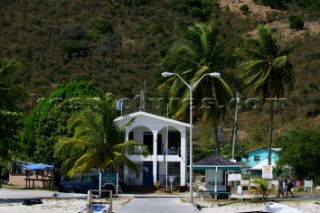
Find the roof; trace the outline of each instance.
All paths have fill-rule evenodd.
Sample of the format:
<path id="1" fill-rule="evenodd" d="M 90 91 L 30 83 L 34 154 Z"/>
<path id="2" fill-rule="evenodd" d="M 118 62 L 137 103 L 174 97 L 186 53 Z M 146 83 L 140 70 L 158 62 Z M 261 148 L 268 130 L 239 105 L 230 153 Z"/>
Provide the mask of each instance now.
<path id="1" fill-rule="evenodd" d="M 33 170 L 42 170 L 48 169 L 52 169 L 56 168 L 52 165 L 45 164 L 41 163 L 38 163 L 34 164 L 30 164 L 22 166 L 22 169 Z"/>
<path id="2" fill-rule="evenodd" d="M 255 151 L 262 149 L 268 150 L 270 148 L 266 148 L 260 147 L 262 148 L 259 148 L 247 151 L 246 153 L 254 152 Z M 272 151 L 280 152 L 282 149 L 283 148 L 271 148 Z"/>
<path id="3" fill-rule="evenodd" d="M 230 160 L 222 158 L 221 156 L 210 156 L 194 163 L 193 166 L 193 170 L 201 170 L 216 169 L 216 168 L 221 170 L 240 170 L 241 167 L 242 166 Z"/>
<path id="4" fill-rule="evenodd" d="M 186 127 L 190 127 L 190 124 L 186 123 L 171 119 L 161 116 L 156 115 L 149 113 L 141 111 L 137 112 L 126 115 L 119 117 L 114 120 L 115 122 L 128 119 L 135 118 L 139 116 L 143 116 L 158 120 L 171 123 L 182 126 Z"/>
<path id="5" fill-rule="evenodd" d="M 268 159 L 264 160 L 258 164 L 252 167 L 250 170 L 262 170 L 264 166 L 267 166 L 268 164 Z M 272 167 L 275 167 L 276 164 L 273 162 L 271 162 Z"/>

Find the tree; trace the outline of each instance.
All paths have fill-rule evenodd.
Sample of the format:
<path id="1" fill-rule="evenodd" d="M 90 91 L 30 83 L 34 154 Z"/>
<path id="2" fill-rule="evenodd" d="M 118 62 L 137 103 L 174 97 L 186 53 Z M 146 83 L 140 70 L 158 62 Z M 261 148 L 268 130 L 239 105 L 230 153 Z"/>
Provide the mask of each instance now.
<path id="1" fill-rule="evenodd" d="M 19 136 L 18 132 L 21 128 L 22 124 L 22 119 L 23 115 L 22 113 L 6 111 L 0 109 L 0 164 L 0 177 L 1 179 L 3 168 L 7 167 L 8 163 L 11 160 L 17 158 L 18 154 L 20 150 L 19 141 Z"/>
<path id="2" fill-rule="evenodd" d="M 14 75 L 12 74 L 18 69 L 19 65 L 20 64 L 16 61 L 11 59 L 1 59 L 0 62 L 0 109 L 13 110 L 17 102 L 25 95 L 20 89 L 12 87 L 11 85 L 11 81 L 10 77 Z"/>
<path id="3" fill-rule="evenodd" d="M 213 124 L 213 128 L 216 145 L 216 155 L 220 155 L 220 142 L 218 136 L 218 129 L 219 123 L 223 118 L 228 105 L 229 100 L 233 97 L 233 92 L 228 83 L 235 82 L 234 78 L 228 72 L 226 68 L 231 61 L 231 57 L 224 52 L 222 47 L 219 42 L 219 30 L 211 24 L 194 24 L 189 26 L 183 37 L 170 51 L 164 61 L 163 65 L 182 76 L 185 80 L 191 84 L 195 83 L 200 77 L 207 73 L 216 72 L 220 72 L 222 77 L 216 78 L 206 78 L 202 80 L 200 84 L 195 86 L 193 92 L 193 101 L 194 107 L 198 110 L 193 110 L 193 117 L 200 116 L 203 122 L 208 122 Z M 189 99 L 189 90 L 179 78 L 171 77 L 166 80 L 159 88 L 162 90 L 167 90 L 171 96 L 175 98 Z M 187 101 L 177 102 L 171 98 L 170 104 L 170 108 L 176 110 L 176 116 L 184 118 L 188 116 L 189 110 L 189 105 Z M 166 88 L 170 85 L 170 90 Z"/>
<path id="4" fill-rule="evenodd" d="M 263 179 L 254 179 L 253 183 L 255 184 L 250 191 L 250 193 L 255 195 L 256 196 L 261 196 L 265 199 L 271 194 L 275 191 L 276 187 L 269 188 L 270 182 Z"/>
<path id="5" fill-rule="evenodd" d="M 288 86 L 289 90 L 293 88 L 294 81 L 294 77 L 292 65 L 289 60 L 288 54 L 293 47 L 293 45 L 281 46 L 280 39 L 282 37 L 273 37 L 270 27 L 259 26 L 256 38 L 250 38 L 246 39 L 247 46 L 237 49 L 237 52 L 245 58 L 246 62 L 242 63 L 239 67 L 243 72 L 241 78 L 249 90 L 249 94 L 253 95 L 260 94 L 264 103 L 268 100 L 270 101 L 269 144 L 268 160 L 269 166 L 271 163 L 271 153 L 272 143 L 273 123 L 274 105 L 275 99 L 283 98 L 285 90 L 285 86 Z"/>
<path id="6" fill-rule="evenodd" d="M 146 148 L 142 150 L 148 150 L 147 147 L 138 142 L 134 141 L 123 142 L 124 136 L 120 130 L 113 121 L 119 115 L 115 108 L 115 100 L 109 95 L 104 95 L 103 98 L 97 98 L 90 100 L 86 108 L 79 112 L 74 114 L 68 121 L 68 129 L 73 132 L 72 137 L 61 137 L 55 147 L 55 156 L 65 159 L 62 165 L 63 171 L 69 176 L 73 176 L 74 173 L 88 171 L 93 168 L 108 169 L 112 171 L 116 171 L 118 167 L 125 165 L 136 172 L 138 174 L 137 166 L 126 156 L 134 153 L 135 147 L 140 146 Z M 141 153 L 145 156 L 149 153 L 145 152 Z"/>
<path id="7" fill-rule="evenodd" d="M 280 177 L 284 175 L 284 170 L 280 164 L 278 162 L 274 168 L 273 166 L 273 170 L 272 170 L 274 178 L 275 177 Z"/>
<path id="8" fill-rule="evenodd" d="M 299 180 L 311 178 L 317 181 L 319 181 L 320 172 L 318 168 L 318 163 L 320 159 L 320 143 L 319 145 L 320 137 L 320 129 L 314 129 L 310 128 L 308 129 L 291 129 L 285 133 L 276 141 L 277 145 L 282 147 L 283 149 L 280 155 L 279 164 L 284 165 L 290 166 Z"/>
<path id="9" fill-rule="evenodd" d="M 289 18 L 290 25 L 290 29 L 293 29 L 300 30 L 304 28 L 304 22 L 301 17 L 294 15 L 290 15 Z"/>
<path id="10" fill-rule="evenodd" d="M 53 163 L 58 163 L 54 157 L 53 148 L 59 137 L 63 135 L 72 134 L 67 131 L 67 121 L 73 113 L 82 109 L 85 100 L 95 97 L 101 97 L 104 92 L 93 84 L 88 82 L 81 81 L 79 82 L 73 82 L 65 84 L 61 84 L 46 98 L 39 101 L 37 106 L 27 118 L 25 121 L 22 136 L 21 145 L 23 149 L 19 159 L 52 164 Z"/>
<path id="11" fill-rule="evenodd" d="M 235 147 L 235 158 L 238 162 L 242 160 L 242 157 L 247 158 L 249 157 L 244 146 L 240 144 L 236 144 Z M 226 159 L 232 159 L 232 145 L 230 144 L 228 144 L 224 146 L 221 151 L 222 156 Z"/>
<path id="12" fill-rule="evenodd" d="M 1 59 L 0 62 L 0 178 L 2 175 L 3 167 L 6 167 L 11 159 L 16 158 L 19 152 L 19 137 L 18 133 L 22 126 L 21 123 L 21 119 L 23 118 L 23 114 L 19 112 L 14 112 L 18 109 L 17 106 L 18 101 L 24 97 L 24 93 L 19 89 L 12 86 L 13 74 L 18 69 L 19 65 L 17 61 L 9 59 Z"/>

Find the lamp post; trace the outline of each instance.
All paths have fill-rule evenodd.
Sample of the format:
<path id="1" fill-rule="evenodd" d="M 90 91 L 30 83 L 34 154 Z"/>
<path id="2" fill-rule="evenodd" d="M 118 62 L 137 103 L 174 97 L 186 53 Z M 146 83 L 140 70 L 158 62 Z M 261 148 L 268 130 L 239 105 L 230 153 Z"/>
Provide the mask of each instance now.
<path id="1" fill-rule="evenodd" d="M 193 182 L 193 170 L 192 172 L 193 166 L 193 116 L 192 118 L 193 102 L 192 91 L 193 89 L 204 77 L 208 75 L 212 77 L 220 77 L 221 74 L 217 72 L 209 73 L 207 73 L 200 77 L 195 83 L 191 85 L 186 82 L 179 74 L 170 72 L 163 72 L 161 75 L 164 77 L 169 77 L 174 75 L 178 77 L 188 88 L 190 92 L 190 136 L 190 179 L 190 193 L 189 202 L 192 203 L 193 203 L 193 190 L 192 186 Z"/>

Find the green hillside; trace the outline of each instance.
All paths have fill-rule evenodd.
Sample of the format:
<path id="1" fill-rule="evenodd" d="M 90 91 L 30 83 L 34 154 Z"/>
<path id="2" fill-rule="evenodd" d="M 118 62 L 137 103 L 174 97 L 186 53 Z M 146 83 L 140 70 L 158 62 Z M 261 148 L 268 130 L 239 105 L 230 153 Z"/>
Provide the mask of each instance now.
<path id="1" fill-rule="evenodd" d="M 291 127 L 320 127 L 320 43 L 318 29 L 320 25 L 319 1 L 293 1 L 278 1 L 286 5 L 269 13 L 266 18 L 250 14 L 255 4 L 249 5 L 249 12 L 245 13 L 243 8 L 238 11 L 220 7 L 220 1 L 208 0 L 161 0 L 30 0 L 1 0 L 0 5 L 0 58 L 13 58 L 20 62 L 21 67 L 11 78 L 11 84 L 20 87 L 29 94 L 28 100 L 21 103 L 23 111 L 27 113 L 33 109 L 39 98 L 46 97 L 59 84 L 79 80 L 84 80 L 92 82 L 106 92 L 112 92 L 116 98 L 128 98 L 131 105 L 126 109 L 125 113 L 137 110 L 139 99 L 134 97 L 145 89 L 146 111 L 163 115 L 167 110 L 156 106 L 163 106 L 157 102 L 161 97 L 156 88 L 164 81 L 160 74 L 167 69 L 159 64 L 189 24 L 196 22 L 213 22 L 221 31 L 223 45 L 230 51 L 241 45 L 244 37 L 253 35 L 256 28 L 261 24 L 269 24 L 276 31 L 283 31 L 287 40 L 295 39 L 297 43 L 290 57 L 296 78 L 295 89 L 286 94 L 285 101 L 277 108 L 274 122 L 275 137 Z M 268 129 L 268 116 L 267 107 L 263 107 L 260 100 L 253 109 L 248 97 L 242 97 L 239 118 L 239 140 L 247 143 L 249 148 L 266 145 Z M 289 29 L 288 17 L 293 14 L 303 17 L 306 27 L 302 30 Z M 224 143 L 229 143 L 231 139 L 232 118 L 229 114 L 222 126 L 222 139 Z M 211 137 L 205 126 L 198 124 L 195 133 L 195 139 L 204 141 Z M 274 1 L 251 1 L 262 7 L 269 8 L 268 4 Z"/>

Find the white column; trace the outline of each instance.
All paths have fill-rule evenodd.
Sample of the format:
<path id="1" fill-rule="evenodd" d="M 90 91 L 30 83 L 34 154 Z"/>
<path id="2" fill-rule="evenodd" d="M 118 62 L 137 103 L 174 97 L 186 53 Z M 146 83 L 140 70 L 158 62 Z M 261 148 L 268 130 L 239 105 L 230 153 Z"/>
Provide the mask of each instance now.
<path id="1" fill-rule="evenodd" d="M 127 166 L 125 166 L 124 169 L 124 182 L 125 180 L 126 184 L 129 184 L 129 178 L 128 174 L 129 174 Z M 129 131 L 126 127 L 125 136 L 125 142 L 127 142 L 129 137 Z"/>
<path id="2" fill-rule="evenodd" d="M 153 131 L 153 153 L 152 157 L 153 165 L 153 184 L 155 185 L 157 181 L 157 132 Z"/>
<path id="3" fill-rule="evenodd" d="M 181 179 L 180 177 L 181 182 L 181 186 L 186 186 L 187 184 L 187 157 L 186 140 L 186 132 L 184 128 L 184 131 L 180 131 L 181 137 L 181 145 L 180 150 L 181 150 L 180 167 L 180 173 Z"/>

